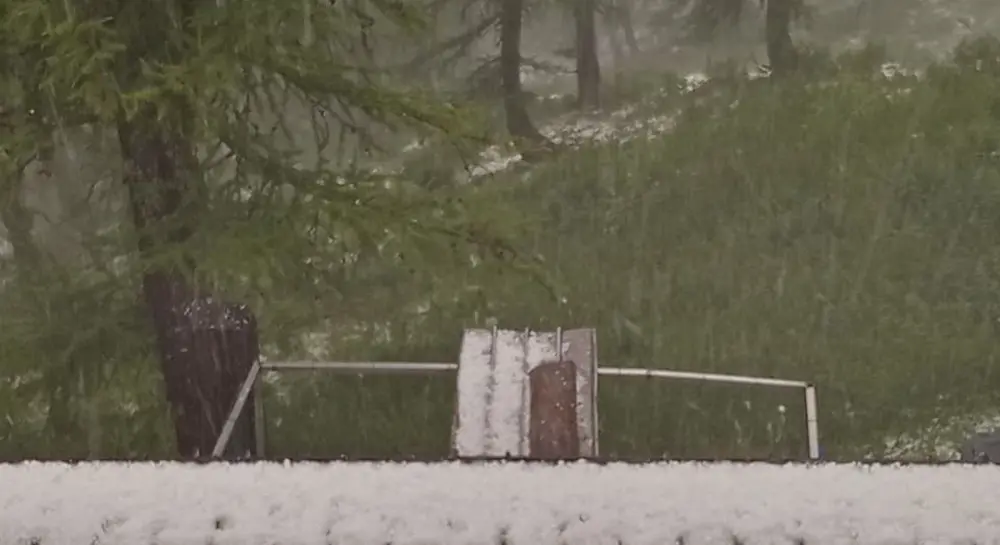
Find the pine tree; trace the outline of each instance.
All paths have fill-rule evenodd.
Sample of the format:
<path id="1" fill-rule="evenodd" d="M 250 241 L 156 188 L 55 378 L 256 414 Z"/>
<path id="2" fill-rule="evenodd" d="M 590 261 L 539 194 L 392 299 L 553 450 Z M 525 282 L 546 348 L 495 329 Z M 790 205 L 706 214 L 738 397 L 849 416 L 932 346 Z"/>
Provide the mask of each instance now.
<path id="1" fill-rule="evenodd" d="M 329 255 L 369 253 L 390 267 L 431 246 L 463 256 L 470 251 L 503 252 L 503 241 L 466 210 L 466 201 L 440 198 L 402 180 L 387 180 L 356 163 L 345 168 L 331 143 L 337 132 L 351 135 L 353 145 L 371 155 L 380 146 L 370 127 L 425 127 L 460 137 L 466 132 L 461 111 L 415 90 L 390 84 L 354 46 L 367 49 L 367 30 L 374 20 L 408 31 L 420 27 L 420 12 L 396 2 L 234 0 L 165 0 L 157 2 L 11 0 L 3 4 L 0 37 L 4 60 L 32 53 L 33 79 L 26 79 L 23 65 L 3 63 L 0 112 L 26 151 L 15 157 L 5 153 L 1 194 L 17 194 L 18 166 L 37 159 L 32 150 L 44 146 L 56 130 L 84 125 L 116 132 L 134 238 L 128 257 L 141 280 L 145 311 L 153 331 L 180 456 L 205 456 L 213 444 L 245 371 L 233 362 L 253 359 L 258 346 L 227 346 L 231 338 L 216 331 L 231 322 L 253 329 L 255 318 L 243 302 L 225 303 L 233 294 L 251 295 L 250 281 L 333 274 Z M 409 240 L 420 243 L 408 256 L 383 254 Z M 45 105 L 46 124 L 34 123 L 33 96 Z M 19 221 L 8 199 L 5 221 Z M 355 36 L 359 27 L 363 33 L 346 48 L 344 36 Z"/>

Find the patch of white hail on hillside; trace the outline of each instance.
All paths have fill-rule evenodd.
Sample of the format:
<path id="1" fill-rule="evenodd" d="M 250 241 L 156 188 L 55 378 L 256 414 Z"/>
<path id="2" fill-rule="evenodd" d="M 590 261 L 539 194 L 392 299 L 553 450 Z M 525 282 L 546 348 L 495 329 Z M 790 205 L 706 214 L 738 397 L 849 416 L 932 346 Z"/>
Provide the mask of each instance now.
<path id="1" fill-rule="evenodd" d="M 973 433 L 990 433 L 1000 430 L 1000 410 L 983 413 L 968 414 L 956 416 L 933 418 L 929 424 L 920 429 L 907 431 L 885 437 L 881 452 L 872 452 L 868 454 L 873 457 L 903 460 L 922 460 L 931 459 L 945 461 L 959 459 L 961 446 Z"/>
<path id="2" fill-rule="evenodd" d="M 624 143 L 640 137 L 651 139 L 670 131 L 673 127 L 674 113 L 649 117 L 638 117 L 637 109 L 632 105 L 612 112 L 604 117 L 582 117 L 576 114 L 570 114 L 559 118 L 539 131 L 554 144 L 578 148 L 587 144 L 600 144 L 614 142 Z M 493 146 L 480 153 L 479 163 L 469 169 L 470 175 L 474 178 L 502 172 L 521 162 L 522 156 L 518 153 L 511 153 L 501 146 Z M 691 92 L 708 82 L 709 78 L 705 74 L 695 73 L 686 76 L 682 92 Z"/>
<path id="3" fill-rule="evenodd" d="M 624 143 L 640 137 L 651 139 L 666 133 L 673 129 L 676 113 L 641 118 L 635 106 L 627 106 L 602 117 L 582 117 L 576 114 L 566 115 L 540 129 L 541 133 L 555 144 L 578 148 L 587 144 L 601 144 L 613 142 Z M 480 153 L 479 163 L 469 169 L 470 175 L 474 178 L 502 172 L 521 162 L 522 156 L 518 153 L 511 153 L 500 146 L 493 146 Z M 882 64 L 881 73 L 887 80 L 920 74 L 902 67 L 899 63 Z M 685 76 L 682 94 L 692 92 L 709 82 L 710 78 L 704 73 L 693 73 Z M 747 72 L 748 79 L 753 80 L 768 77 L 770 73 L 757 67 Z"/>

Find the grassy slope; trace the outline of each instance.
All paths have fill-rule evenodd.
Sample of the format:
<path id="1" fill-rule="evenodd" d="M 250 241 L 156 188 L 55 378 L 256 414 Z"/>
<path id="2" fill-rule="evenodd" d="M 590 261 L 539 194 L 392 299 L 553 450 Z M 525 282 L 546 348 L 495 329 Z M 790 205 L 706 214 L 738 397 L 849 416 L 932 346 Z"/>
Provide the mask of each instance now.
<path id="1" fill-rule="evenodd" d="M 549 195 L 541 202 L 558 202 L 545 230 L 562 233 L 538 244 L 547 255 L 556 255 L 571 291 L 576 320 L 617 331 L 602 342 L 603 356 L 689 369 L 782 375 L 815 380 L 822 386 L 826 443 L 830 454 L 856 455 L 861 446 L 894 429 L 905 428 L 948 411 L 970 410 L 990 403 L 996 389 L 994 373 L 997 287 L 998 151 L 997 81 L 995 74 L 969 71 L 934 75 L 929 82 L 891 82 L 845 73 L 826 83 L 749 86 L 681 118 L 673 134 L 654 140 L 594 149 L 536 176 Z M 741 399 L 711 399 L 716 415 L 738 411 Z M 687 434 L 674 430 L 689 447 L 705 428 Z M 722 438 L 729 421 L 710 429 Z M 996 60 L 996 48 L 980 56 Z M 669 417 L 658 429 L 671 428 Z"/>
<path id="2" fill-rule="evenodd" d="M 555 161 L 478 189 L 523 213 L 525 233 L 521 246 L 543 256 L 565 303 L 539 297 L 536 286 L 515 277 L 484 286 L 484 300 L 473 306 L 511 326 L 593 325 L 599 328 L 602 361 L 611 364 L 782 376 L 817 381 L 821 391 L 823 446 L 830 457 L 855 457 L 882 448 L 883 437 L 996 403 L 998 291 L 1000 192 L 998 74 L 942 68 L 923 81 L 875 76 L 876 67 L 860 70 L 855 59 L 853 71 L 805 82 L 718 82 L 702 103 L 679 117 L 673 133 L 621 143 L 599 143 L 569 152 Z M 605 380 L 601 399 L 604 454 L 624 456 L 797 456 L 803 452 L 801 402 L 796 393 L 696 384 L 613 383 Z M 358 395 L 360 384 L 340 388 L 339 414 L 367 415 L 364 426 L 344 422 L 344 433 L 283 434 L 273 437 L 289 453 L 309 447 L 313 453 L 445 454 L 450 400 L 447 382 L 428 380 L 408 394 Z M 443 310 L 422 333 L 444 341 L 469 320 L 466 309 Z"/>

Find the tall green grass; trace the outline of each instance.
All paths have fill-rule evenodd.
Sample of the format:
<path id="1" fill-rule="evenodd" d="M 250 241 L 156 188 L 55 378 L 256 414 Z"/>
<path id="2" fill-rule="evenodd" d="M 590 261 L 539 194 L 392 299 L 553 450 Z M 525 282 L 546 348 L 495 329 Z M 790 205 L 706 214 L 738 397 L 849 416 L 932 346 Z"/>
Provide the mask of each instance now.
<path id="1" fill-rule="evenodd" d="M 671 135 L 582 149 L 534 169 L 528 177 L 502 177 L 479 189 L 516 211 L 524 225 L 520 248 L 541 258 L 558 291 L 554 299 L 522 276 L 501 277 L 479 287 L 474 307 L 436 307 L 433 321 L 414 335 L 455 340 L 439 357 L 456 357 L 456 330 L 488 316 L 510 327 L 597 326 L 601 360 L 606 364 L 773 376 L 814 381 L 820 392 L 822 446 L 828 458 L 843 459 L 880 454 L 886 436 L 911 431 L 938 420 L 984 410 L 1000 401 L 998 322 L 1000 311 L 1000 74 L 996 41 L 983 41 L 960 48 L 955 62 L 931 68 L 925 77 L 884 78 L 872 58 L 862 55 L 820 65 L 810 78 L 779 82 L 730 80 L 719 83 L 679 116 Z M 602 446 L 605 453 L 623 456 L 795 457 L 805 451 L 799 395 L 710 385 L 618 384 L 602 381 Z M 369 423 L 358 411 L 343 412 L 360 425 Z M 788 406 L 783 423 L 776 421 L 778 405 Z M 452 403 L 438 396 L 428 403 Z M 407 346 L 394 348 L 404 358 Z"/>

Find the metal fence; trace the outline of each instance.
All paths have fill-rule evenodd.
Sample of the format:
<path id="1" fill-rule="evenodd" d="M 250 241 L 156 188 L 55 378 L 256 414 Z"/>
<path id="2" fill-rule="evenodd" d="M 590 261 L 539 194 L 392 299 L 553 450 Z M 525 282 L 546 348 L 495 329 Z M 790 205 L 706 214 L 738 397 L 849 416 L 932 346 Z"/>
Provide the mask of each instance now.
<path id="1" fill-rule="evenodd" d="M 459 368 L 457 363 L 441 362 L 328 362 L 298 361 L 294 362 L 258 362 L 254 364 L 240 390 L 238 397 L 214 447 L 212 457 L 218 457 L 222 455 L 234 429 L 235 425 L 249 398 L 251 391 L 257 391 L 254 400 L 257 452 L 264 453 L 264 411 L 260 375 L 262 371 L 315 370 L 356 374 L 426 374 L 455 372 Z M 819 459 L 817 389 L 810 382 L 762 377 L 677 371 L 648 368 L 598 367 L 598 376 L 631 377 L 696 381 L 785 388 L 798 388 L 803 390 L 806 420 L 809 458 L 813 461 Z"/>

